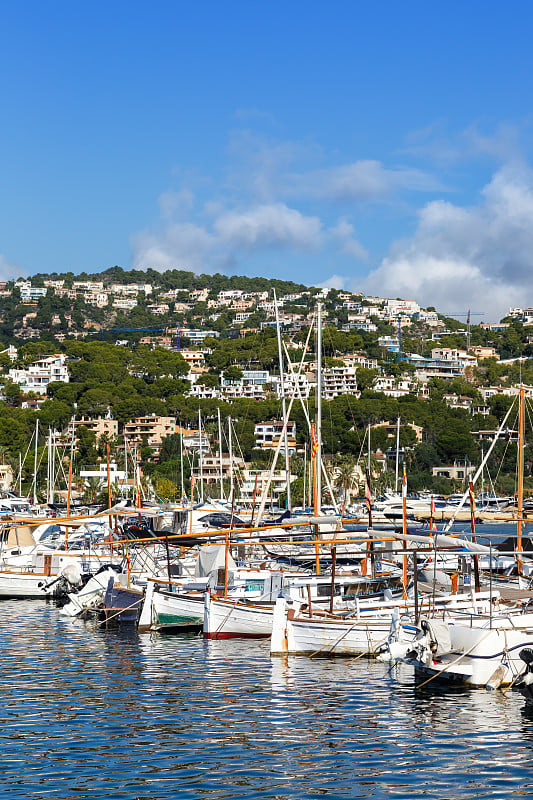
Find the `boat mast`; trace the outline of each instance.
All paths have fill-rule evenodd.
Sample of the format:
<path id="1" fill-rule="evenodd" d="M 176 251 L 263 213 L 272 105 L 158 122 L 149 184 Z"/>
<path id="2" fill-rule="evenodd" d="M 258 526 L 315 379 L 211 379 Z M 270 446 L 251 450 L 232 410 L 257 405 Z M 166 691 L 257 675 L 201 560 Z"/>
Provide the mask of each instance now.
<path id="1" fill-rule="evenodd" d="M 198 413 L 199 442 L 199 464 L 200 486 L 200 502 L 204 503 L 204 493 L 203 470 L 203 462 L 202 439 L 202 428 L 201 411 L 199 408 Z"/>
<path id="2" fill-rule="evenodd" d="M 124 435 L 124 454 L 125 462 L 124 479 L 125 491 L 126 497 L 129 497 L 128 474 L 128 458 L 127 441 L 127 437 L 128 436 Z"/>
<path id="3" fill-rule="evenodd" d="M 524 460 L 524 390 L 521 386 L 519 396 L 519 436 L 518 459 L 518 503 L 517 526 L 517 560 L 518 574 L 521 575 L 522 564 L 520 555 L 522 550 L 522 532 L 523 510 L 523 482 Z"/>
<path id="4" fill-rule="evenodd" d="M 219 471 L 220 493 L 220 497 L 221 501 L 224 497 L 223 480 L 222 448 L 222 434 L 221 423 L 220 408 L 217 406 L 218 426 L 219 452 Z"/>
<path id="5" fill-rule="evenodd" d="M 68 482 L 67 505 L 67 517 L 70 516 L 71 499 L 72 481 L 73 462 L 74 452 L 75 430 L 75 417 L 73 414 L 72 421 L 71 443 L 70 450 L 69 469 Z M 68 545 L 68 527 L 66 530 L 66 541 Z"/>
<path id="6" fill-rule="evenodd" d="M 37 503 L 37 471 L 38 449 L 38 439 L 39 421 L 38 417 L 36 421 L 35 434 L 35 444 L 34 463 L 33 486 L 33 504 L 36 505 Z"/>
<path id="7" fill-rule="evenodd" d="M 321 489 L 322 441 L 322 337 L 322 304 L 319 300 L 317 304 L 317 378 L 316 401 L 316 487 L 317 496 L 318 512 L 320 514 L 321 504 Z"/>
<path id="8" fill-rule="evenodd" d="M 181 489 L 181 501 L 183 504 L 184 492 L 184 474 L 183 451 L 183 428 L 180 421 L 180 467 Z"/>
<path id="9" fill-rule="evenodd" d="M 228 419 L 228 436 L 229 458 L 230 482 L 230 496 L 233 504 L 234 490 L 233 462 L 232 437 L 232 420 L 231 415 Z"/>
<path id="10" fill-rule="evenodd" d="M 397 492 L 398 485 L 399 471 L 399 451 L 400 429 L 400 416 L 398 416 L 397 421 L 396 444 L 396 449 L 395 472 L 395 480 L 394 491 Z"/>
<path id="11" fill-rule="evenodd" d="M 284 373 L 283 359 L 281 339 L 281 334 L 279 320 L 279 315 L 276 292 L 275 288 L 273 288 L 275 316 L 276 324 L 278 351 L 278 357 L 280 373 L 280 391 L 281 395 L 283 420 L 285 421 L 286 417 L 286 401 L 285 396 Z M 288 445 L 288 439 L 287 426 L 285 426 L 284 437 L 285 464 L 287 484 L 286 489 L 286 507 L 290 512 L 292 504 L 291 499 L 290 464 Z"/>
<path id="12" fill-rule="evenodd" d="M 305 509 L 307 508 L 306 501 L 306 490 L 307 468 L 307 442 L 304 445 L 304 458 L 303 481 L 303 508 Z"/>

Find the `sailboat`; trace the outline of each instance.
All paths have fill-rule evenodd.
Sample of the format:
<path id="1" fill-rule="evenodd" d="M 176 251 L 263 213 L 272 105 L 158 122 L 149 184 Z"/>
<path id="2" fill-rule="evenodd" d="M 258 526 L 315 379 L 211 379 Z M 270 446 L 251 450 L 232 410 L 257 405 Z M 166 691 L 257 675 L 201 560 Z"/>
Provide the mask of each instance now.
<path id="1" fill-rule="evenodd" d="M 462 682 L 475 687 L 484 686 L 492 688 L 508 685 L 516 678 L 523 667 L 520 657 L 522 649 L 533 647 L 533 613 L 530 609 L 533 596 L 531 591 L 520 591 L 516 589 L 514 595 L 514 602 L 501 609 L 490 607 L 488 613 L 473 612 L 468 617 L 439 621 L 431 617 L 422 619 L 411 649 L 406 653 L 404 660 L 415 667 L 415 672 L 426 677 L 424 684 L 436 678 Z M 524 457 L 524 391 L 521 387 L 519 394 L 518 494 L 517 501 L 517 540 L 515 557 L 520 577 L 523 563 L 523 479 Z M 473 494 L 471 489 L 471 504 L 473 513 Z"/>

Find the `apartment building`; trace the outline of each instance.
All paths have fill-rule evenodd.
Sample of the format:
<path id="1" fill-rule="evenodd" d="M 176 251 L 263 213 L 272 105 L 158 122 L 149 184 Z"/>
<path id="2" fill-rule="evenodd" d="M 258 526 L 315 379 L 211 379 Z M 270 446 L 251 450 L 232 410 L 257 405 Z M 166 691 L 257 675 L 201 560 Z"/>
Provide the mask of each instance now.
<path id="1" fill-rule="evenodd" d="M 151 304 L 147 306 L 147 310 L 151 313 L 155 315 L 168 315 L 170 312 L 170 308 L 168 304 L 164 303 L 156 304 Z"/>
<path id="2" fill-rule="evenodd" d="M 252 314 L 252 312 L 246 311 L 243 311 L 236 313 L 235 317 L 231 325 L 241 325 L 248 320 L 248 319 Z"/>
<path id="3" fill-rule="evenodd" d="M 284 383 L 283 387 L 286 398 L 299 397 L 307 399 L 310 395 L 311 391 L 316 387 L 316 382 L 310 379 L 308 373 L 290 373 L 288 372 L 284 374 Z M 278 395 L 278 397 L 282 397 L 282 389 L 280 376 L 272 376 L 270 381 Z"/>
<path id="4" fill-rule="evenodd" d="M 242 473 L 242 481 L 240 492 L 240 503 L 251 508 L 255 500 L 257 508 L 261 496 L 266 489 L 269 474 L 269 470 L 244 469 Z M 270 485 L 269 496 L 271 496 L 273 505 L 279 506 L 281 495 L 286 492 L 287 484 L 287 473 L 283 468 L 273 473 Z M 291 483 L 298 477 L 295 475 L 291 475 Z"/>
<path id="5" fill-rule="evenodd" d="M 366 332 L 377 332 L 377 325 L 369 320 L 362 320 L 358 322 L 350 322 L 343 324 L 341 330 L 348 332 L 352 330 L 362 330 Z"/>
<path id="6" fill-rule="evenodd" d="M 477 365 L 477 358 L 465 351 L 454 348 L 433 348 L 431 351 L 431 357 L 433 359 L 445 362 L 448 361 L 455 361 L 463 364 L 464 367 Z"/>
<path id="7" fill-rule="evenodd" d="M 204 288 L 199 290 L 195 290 L 189 293 L 190 299 L 195 302 L 206 302 L 208 298 L 209 293 L 209 289 Z M 180 291 L 179 289 L 175 291 Z"/>
<path id="8" fill-rule="evenodd" d="M 116 308 L 127 312 L 133 310 L 137 305 L 137 299 L 119 298 L 115 298 L 112 304 L 113 308 Z"/>
<path id="9" fill-rule="evenodd" d="M 107 417 L 97 417 L 95 420 L 88 417 L 82 417 L 74 420 L 74 428 L 75 433 L 79 427 L 83 426 L 87 428 L 95 434 L 97 439 L 104 435 L 110 438 L 117 438 L 119 431 L 118 421 Z M 68 436 L 72 429 L 72 425 L 69 425 L 64 433 Z"/>
<path id="10" fill-rule="evenodd" d="M 201 477 L 206 484 L 215 485 L 220 482 L 221 476 L 223 481 L 231 481 L 232 472 L 235 479 L 235 472 L 242 472 L 245 468 L 245 461 L 239 457 L 234 456 L 231 460 L 229 456 L 223 454 L 221 460 L 218 455 L 207 454 L 202 456 L 201 470 L 198 462 L 192 469 L 192 474 L 197 483 Z"/>
<path id="11" fill-rule="evenodd" d="M 72 300 L 76 300 L 78 294 L 76 289 L 63 288 L 59 287 L 54 289 L 54 295 L 58 297 L 71 299 Z"/>
<path id="12" fill-rule="evenodd" d="M 114 294 L 135 296 L 141 292 L 147 295 L 152 293 L 153 288 L 151 284 L 111 284 L 109 291 Z"/>
<path id="13" fill-rule="evenodd" d="M 96 292 L 100 292 L 104 290 L 104 285 L 102 281 L 74 281 L 72 285 L 73 289 L 81 291 Z"/>
<path id="14" fill-rule="evenodd" d="M 146 444 L 152 448 L 158 453 L 161 447 L 162 442 L 165 437 L 176 433 L 177 427 L 175 418 L 171 417 L 163 417 L 155 414 L 151 414 L 137 418 L 129 422 L 124 425 L 123 432 L 130 443 Z"/>
<path id="15" fill-rule="evenodd" d="M 190 368 L 201 368 L 205 367 L 205 356 L 203 351 L 197 350 L 182 349 L 180 352 L 181 355 Z"/>
<path id="16" fill-rule="evenodd" d="M 202 453 L 208 453 L 210 450 L 210 443 L 212 436 L 204 430 L 200 431 L 199 429 L 191 429 L 178 426 L 177 425 L 175 433 L 181 434 L 184 450 L 198 451 L 202 449 Z"/>
<path id="17" fill-rule="evenodd" d="M 351 354 L 343 355 L 341 359 L 347 367 L 363 367 L 369 369 L 378 369 L 378 360 L 364 355 L 355 353 L 356 354 Z"/>
<path id="18" fill-rule="evenodd" d="M 375 391 L 380 392 L 388 396 L 398 398 L 412 393 L 424 396 L 428 392 L 427 383 L 425 392 L 423 386 L 421 387 L 418 381 L 407 377 L 399 378 L 392 376 L 379 376 L 374 383 L 373 388 Z"/>
<path id="19" fill-rule="evenodd" d="M 219 338 L 221 334 L 217 331 L 209 330 L 206 331 L 195 329 L 182 328 L 180 331 L 182 337 L 189 339 L 191 343 L 196 344 L 202 344 L 204 340 L 208 337 Z"/>
<path id="20" fill-rule="evenodd" d="M 483 359 L 492 358 L 499 360 L 500 356 L 494 347 L 479 345 L 470 347 L 471 352 L 479 359 Z"/>
<path id="21" fill-rule="evenodd" d="M 240 290 L 227 290 L 225 291 L 220 291 L 217 296 L 218 302 L 222 304 L 228 304 L 242 297 L 244 291 Z"/>
<path id="22" fill-rule="evenodd" d="M 172 349 L 173 341 L 171 336 L 162 336 L 148 336 L 142 337 L 139 341 L 139 345 L 146 345 L 151 347 L 152 349 L 156 347 L 162 347 L 166 349 Z"/>
<path id="23" fill-rule="evenodd" d="M 103 291 L 86 291 L 83 295 L 83 299 L 86 304 L 91 305 L 95 307 L 102 308 L 108 305 L 109 300 L 109 296 L 107 292 Z"/>
<path id="24" fill-rule="evenodd" d="M 46 394 L 48 384 L 52 382 L 69 382 L 69 376 L 66 364 L 66 354 L 58 354 L 40 359 L 28 367 L 21 369 L 10 369 L 8 374 L 10 379 L 14 382 L 20 385 L 21 391 L 25 393 L 31 392 L 35 392 L 39 394 Z"/>
<path id="25" fill-rule="evenodd" d="M 255 442 L 255 447 L 263 449 L 276 449 L 282 435 L 284 423 L 278 420 L 269 420 L 271 421 L 257 423 L 254 428 Z M 296 451 L 296 423 L 290 420 L 287 424 L 287 441 L 289 453 L 292 456 Z"/>
<path id="26" fill-rule="evenodd" d="M 405 314 L 409 316 L 420 312 L 421 310 L 419 304 L 414 301 L 385 298 L 383 300 L 383 310 L 389 315 L 394 315 Z"/>
<path id="27" fill-rule="evenodd" d="M 46 296 L 48 290 L 47 287 L 33 287 L 30 281 L 21 281 L 16 284 L 20 292 L 21 302 L 25 303 L 38 301 L 41 298 Z"/>
<path id="28" fill-rule="evenodd" d="M 223 396 L 227 398 L 237 398 L 260 399 L 264 399 L 264 385 L 270 382 L 270 374 L 268 370 L 244 370 L 242 379 L 236 380 L 227 380 L 221 373 L 220 380 L 220 385 Z"/>
<path id="29" fill-rule="evenodd" d="M 357 380 L 357 370 L 353 367 L 331 367 L 333 368 L 324 369 L 322 375 L 322 397 L 326 400 L 331 400 L 340 395 L 349 394 L 359 396 L 360 392 L 358 391 Z"/>
<path id="30" fill-rule="evenodd" d="M 378 346 L 385 348 L 387 351 L 396 353 L 399 352 L 399 340 L 398 336 L 383 335 L 383 336 L 378 337 Z"/>

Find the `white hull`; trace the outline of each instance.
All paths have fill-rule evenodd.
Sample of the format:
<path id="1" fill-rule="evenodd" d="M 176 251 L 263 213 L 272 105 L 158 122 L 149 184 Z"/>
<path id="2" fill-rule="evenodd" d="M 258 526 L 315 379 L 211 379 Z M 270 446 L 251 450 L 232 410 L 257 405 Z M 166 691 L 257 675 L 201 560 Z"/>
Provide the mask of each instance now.
<path id="1" fill-rule="evenodd" d="M 157 631 L 168 630 L 188 630 L 201 628 L 203 621 L 204 607 L 203 594 L 191 595 L 174 593 L 163 590 L 153 584 L 149 583 L 139 621 L 139 631 L 153 630 Z"/>
<path id="2" fill-rule="evenodd" d="M 367 616 L 363 619 L 348 618 L 344 619 L 320 616 L 306 617 L 302 614 L 296 615 L 282 598 L 276 603 L 272 633 L 271 654 L 275 655 L 298 654 L 319 654 L 339 656 L 345 656 L 365 654 L 374 655 L 387 640 L 391 631 L 392 611 L 381 616 Z"/>
<path id="3" fill-rule="evenodd" d="M 0 571 L 0 599 L 10 599 L 8 598 L 27 599 L 45 598 L 53 596 L 54 586 L 47 588 L 47 585 L 54 580 L 54 576 L 37 573 L 21 573 L 5 571 Z"/>
<path id="4" fill-rule="evenodd" d="M 272 634 L 273 606 L 269 604 L 264 606 L 256 605 L 218 598 L 214 598 L 207 592 L 205 596 L 203 631 L 205 638 L 216 639 L 239 638 L 267 638 Z"/>
<path id="5" fill-rule="evenodd" d="M 521 649 L 533 647 L 533 614 L 510 614 L 506 617 L 493 619 L 493 628 L 485 617 L 478 626 L 456 623 L 449 623 L 450 651 L 436 658 L 426 649 L 418 658 L 410 660 L 416 670 L 427 678 L 437 678 L 459 682 L 474 687 L 485 687 L 494 688 L 510 684 L 525 666 L 519 656 Z"/>

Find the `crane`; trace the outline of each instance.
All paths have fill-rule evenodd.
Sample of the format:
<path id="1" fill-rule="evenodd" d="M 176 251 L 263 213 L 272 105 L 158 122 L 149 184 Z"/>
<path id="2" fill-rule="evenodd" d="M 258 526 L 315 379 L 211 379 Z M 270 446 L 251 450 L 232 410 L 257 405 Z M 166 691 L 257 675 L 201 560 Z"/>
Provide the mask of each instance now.
<path id="1" fill-rule="evenodd" d="M 473 312 L 472 313 L 470 309 L 466 312 L 453 313 L 449 313 L 443 314 L 443 316 L 455 318 L 458 317 L 466 317 L 467 329 L 467 350 L 471 349 L 470 348 L 470 331 L 471 317 L 476 316 L 484 316 L 484 312 Z"/>

